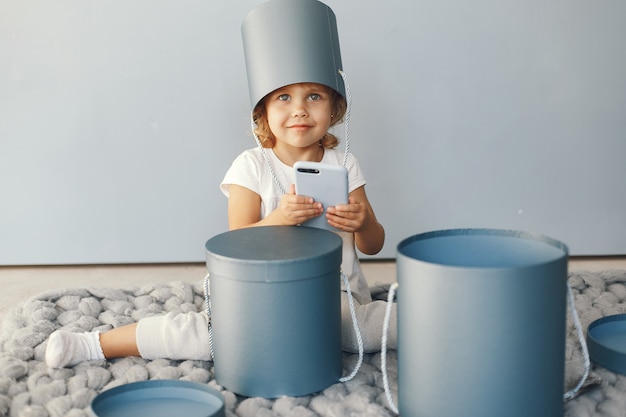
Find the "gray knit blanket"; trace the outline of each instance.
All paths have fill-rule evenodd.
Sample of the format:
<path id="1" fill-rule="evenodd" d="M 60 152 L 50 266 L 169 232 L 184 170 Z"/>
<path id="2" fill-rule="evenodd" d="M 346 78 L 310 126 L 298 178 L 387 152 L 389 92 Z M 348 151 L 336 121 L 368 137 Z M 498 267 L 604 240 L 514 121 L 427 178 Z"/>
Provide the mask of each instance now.
<path id="1" fill-rule="evenodd" d="M 214 379 L 212 362 L 157 360 L 151 361 L 135 358 L 86 362 L 72 368 L 56 370 L 45 367 L 44 358 L 47 337 L 60 327 L 77 332 L 96 330 L 102 331 L 137 321 L 143 317 L 172 311 L 177 312 L 199 311 L 204 308 L 202 283 L 173 282 L 169 284 L 153 284 L 131 289 L 66 289 L 48 292 L 26 301 L 5 316 L 0 333 L 0 416 L 25 417 L 69 416 L 74 417 L 88 416 L 88 406 L 98 393 L 125 383 L 155 379 L 177 379 L 205 383 L 221 392 L 224 396 L 227 416 L 252 417 L 324 417 L 351 416 L 376 417 L 393 416 L 384 393 L 380 354 L 367 354 L 358 375 L 350 382 L 334 384 L 318 394 L 301 397 L 284 397 L 274 400 L 241 397 L 220 387 Z M 575 303 L 584 330 L 595 319 L 608 315 L 624 313 L 626 309 L 626 270 L 571 273 L 569 279 L 575 298 Z M 578 396 L 564 404 L 566 417 L 597 416 L 626 416 L 626 377 L 593 365 L 590 377 Z M 566 350 L 566 390 L 576 385 L 584 369 L 580 348 L 570 316 L 568 320 L 568 336 Z M 388 351 L 387 366 L 393 399 L 397 401 L 397 364 L 395 351 Z M 344 354 L 345 373 L 352 370 L 358 358 L 357 354 Z"/>

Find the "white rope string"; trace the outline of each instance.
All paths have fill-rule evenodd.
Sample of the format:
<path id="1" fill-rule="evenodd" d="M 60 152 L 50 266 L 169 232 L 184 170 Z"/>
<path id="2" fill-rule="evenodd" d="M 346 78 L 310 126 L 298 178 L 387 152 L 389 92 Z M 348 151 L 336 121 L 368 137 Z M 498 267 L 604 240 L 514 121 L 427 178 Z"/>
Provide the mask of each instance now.
<path id="1" fill-rule="evenodd" d="M 209 286 L 209 281 L 210 273 L 207 273 L 204 279 L 204 291 L 205 307 L 209 322 L 208 330 L 209 334 L 209 346 L 211 357 L 214 361 L 213 337 L 212 325 L 211 320 L 211 312 Z"/>
<path id="2" fill-rule="evenodd" d="M 357 320 L 353 297 L 348 279 L 345 273 L 341 271 L 343 277 L 348 297 L 350 312 L 357 341 L 358 346 L 359 356 L 357 363 L 351 374 L 338 380 L 341 382 L 347 382 L 355 377 L 363 362 L 364 350 L 362 337 Z M 340 69 L 339 72 L 343 80 L 346 93 L 346 112 L 344 117 L 345 143 L 343 166 L 347 168 L 347 161 L 350 144 L 350 125 L 351 103 L 351 97 L 349 85 L 345 72 Z"/>
<path id="3" fill-rule="evenodd" d="M 381 353 L 381 367 L 383 378 L 383 384 L 389 407 L 394 413 L 398 414 L 399 412 L 394 402 L 390 390 L 387 369 L 387 350 L 389 326 L 394 296 L 399 284 L 395 281 L 390 287 L 387 299 L 387 303 L 383 326 Z"/>
<path id="4" fill-rule="evenodd" d="M 576 330 L 584 361 L 584 371 L 578 384 L 572 389 L 564 394 L 564 399 L 568 401 L 574 398 L 585 383 L 589 375 L 591 364 L 587 345 L 585 340 L 581 323 L 575 306 L 574 298 L 569 281 L 567 284 L 567 290 L 568 302 Z"/>
<path id="5" fill-rule="evenodd" d="M 343 166 L 346 167 L 347 165 L 347 161 L 350 145 L 350 124 L 351 104 L 352 100 L 348 80 L 347 82 L 347 77 L 344 71 L 340 69 L 339 73 L 342 77 L 344 84 L 346 95 L 346 113 L 344 117 L 345 139 L 345 146 Z"/>
<path id="6" fill-rule="evenodd" d="M 357 321 L 352 292 L 351 291 L 349 281 L 345 273 L 341 271 L 348 297 L 349 303 L 349 307 L 354 329 L 355 335 L 357 340 L 359 355 L 358 361 L 350 375 L 340 378 L 338 382 L 346 382 L 352 380 L 356 375 L 362 364 L 363 360 L 364 352 L 364 348 L 361 333 Z"/>

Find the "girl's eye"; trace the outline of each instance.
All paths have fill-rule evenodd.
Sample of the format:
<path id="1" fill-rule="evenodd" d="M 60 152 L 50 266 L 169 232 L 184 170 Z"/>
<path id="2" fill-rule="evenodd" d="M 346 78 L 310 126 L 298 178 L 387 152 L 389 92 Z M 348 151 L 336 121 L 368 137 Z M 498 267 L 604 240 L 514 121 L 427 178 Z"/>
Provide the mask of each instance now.
<path id="1" fill-rule="evenodd" d="M 319 100 L 320 98 L 321 100 L 321 96 L 318 94 L 314 93 L 309 95 L 310 100 L 315 101 Z"/>
<path id="2" fill-rule="evenodd" d="M 279 95 L 277 99 L 280 101 L 288 101 L 290 98 L 291 97 L 287 94 L 283 94 Z"/>

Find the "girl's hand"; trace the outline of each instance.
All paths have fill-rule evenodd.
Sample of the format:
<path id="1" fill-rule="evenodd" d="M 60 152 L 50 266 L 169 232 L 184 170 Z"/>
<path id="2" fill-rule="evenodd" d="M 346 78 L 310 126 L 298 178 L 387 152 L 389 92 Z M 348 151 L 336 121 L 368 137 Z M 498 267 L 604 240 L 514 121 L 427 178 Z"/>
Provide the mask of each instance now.
<path id="1" fill-rule="evenodd" d="M 362 228 L 366 221 L 368 212 L 366 205 L 359 202 L 353 197 L 349 197 L 349 201 L 348 204 L 343 204 L 332 207 L 328 207 L 326 211 L 326 217 L 330 225 L 338 229 L 348 232 L 356 233 Z"/>
<path id="2" fill-rule="evenodd" d="M 366 195 L 364 185 L 350 192 L 348 204 L 344 204 L 333 207 L 328 207 L 326 211 L 326 217 L 330 225 L 343 231 L 354 233 L 355 241 L 357 247 L 362 253 L 370 255 L 378 253 L 383 248 L 385 237 L 385 233 L 384 229 L 377 219 Z"/>
<path id="3" fill-rule="evenodd" d="M 297 225 L 302 223 L 305 221 L 323 214 L 323 207 L 321 203 L 315 201 L 310 197 L 298 195 L 295 194 L 295 185 L 291 184 L 289 193 L 282 196 L 278 207 L 270 214 L 278 224 L 289 225 Z"/>

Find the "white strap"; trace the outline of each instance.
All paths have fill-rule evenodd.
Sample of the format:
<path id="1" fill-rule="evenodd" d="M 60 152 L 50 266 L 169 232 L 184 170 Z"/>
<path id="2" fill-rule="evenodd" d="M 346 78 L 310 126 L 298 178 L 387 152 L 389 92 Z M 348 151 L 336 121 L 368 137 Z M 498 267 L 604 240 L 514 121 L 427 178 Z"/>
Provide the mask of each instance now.
<path id="1" fill-rule="evenodd" d="M 344 81 L 344 85 L 346 93 L 346 112 L 344 117 L 345 139 L 345 147 L 343 165 L 345 167 L 347 167 L 347 159 L 349 151 L 350 145 L 350 125 L 351 103 L 351 95 L 348 80 L 347 82 L 347 77 L 344 71 L 340 70 L 339 69 L 339 73 Z"/>
<path id="2" fill-rule="evenodd" d="M 393 303 L 394 297 L 399 284 L 396 282 L 391 285 L 388 293 L 386 311 L 383 324 L 383 330 L 381 348 L 381 368 L 383 376 L 383 384 L 387 400 L 390 408 L 394 413 L 398 414 L 399 412 L 393 400 L 390 390 L 387 371 L 387 349 L 389 325 Z"/>
<path id="3" fill-rule="evenodd" d="M 209 322 L 208 328 L 209 336 L 209 347 L 211 356 L 214 361 L 213 335 L 212 329 L 211 310 L 210 300 L 209 285 L 209 281 L 210 273 L 207 273 L 204 279 L 204 291 L 205 307 Z"/>
<path id="4" fill-rule="evenodd" d="M 340 378 L 338 382 L 345 382 L 349 381 L 355 377 L 363 362 L 364 350 L 362 338 L 360 330 L 357 321 L 352 292 L 351 291 L 349 281 L 345 273 L 341 271 L 348 297 L 350 311 L 354 330 L 358 345 L 359 354 L 359 358 L 357 363 L 351 374 L 347 376 Z"/>
<path id="5" fill-rule="evenodd" d="M 578 384 L 571 390 L 564 394 L 564 400 L 568 401 L 574 398 L 578 393 L 585 383 L 589 375 L 591 366 L 589 353 L 583 331 L 575 305 L 574 298 L 569 281 L 567 284 L 567 290 L 568 302 L 572 316 L 573 321 L 576 329 L 579 342 L 583 356 L 584 364 L 584 371 Z"/>

